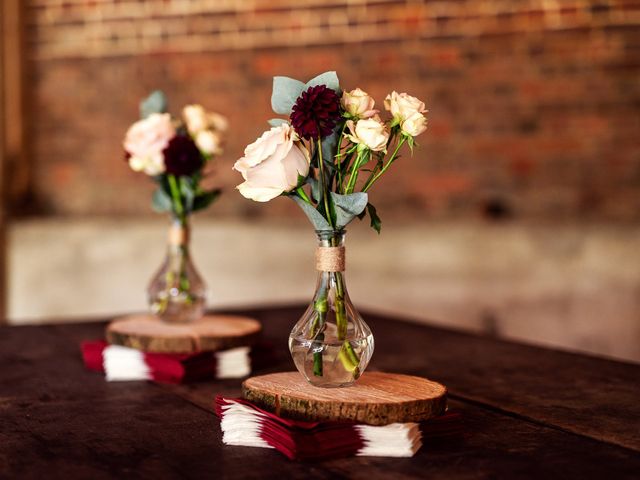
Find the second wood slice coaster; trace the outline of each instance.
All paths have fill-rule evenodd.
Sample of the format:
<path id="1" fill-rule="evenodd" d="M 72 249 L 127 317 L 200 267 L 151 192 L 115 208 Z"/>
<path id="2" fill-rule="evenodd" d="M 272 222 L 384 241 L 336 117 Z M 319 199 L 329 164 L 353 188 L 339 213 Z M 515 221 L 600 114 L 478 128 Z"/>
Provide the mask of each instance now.
<path id="1" fill-rule="evenodd" d="M 261 331 L 261 325 L 257 320 L 247 317 L 231 315 L 207 315 L 195 322 L 182 324 L 175 324 L 167 323 L 150 314 L 141 314 L 122 317 L 114 320 L 107 326 L 106 335 L 108 343 L 134 348 L 145 352 L 162 353 L 192 353 L 202 351 L 216 351 L 255 344 Z"/>
<path id="2" fill-rule="evenodd" d="M 312 421 L 351 421 L 375 425 L 384 425 L 395 423 L 420 422 L 444 413 L 447 405 L 447 390 L 443 385 L 420 377 L 380 372 L 366 372 L 353 386 L 342 388 L 321 388 L 312 386 L 297 372 L 286 372 L 253 377 L 244 381 L 242 387 L 243 397 L 257 406 L 284 418 Z"/>

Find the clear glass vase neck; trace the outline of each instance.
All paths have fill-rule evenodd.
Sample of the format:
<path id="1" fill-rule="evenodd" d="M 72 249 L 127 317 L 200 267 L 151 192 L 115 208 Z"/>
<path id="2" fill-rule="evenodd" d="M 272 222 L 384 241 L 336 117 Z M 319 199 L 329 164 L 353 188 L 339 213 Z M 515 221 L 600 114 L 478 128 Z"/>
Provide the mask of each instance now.
<path id="1" fill-rule="evenodd" d="M 168 233 L 168 238 L 167 240 L 169 253 L 179 253 L 188 254 L 190 239 L 190 226 L 187 218 L 181 219 L 173 218 Z"/>
<path id="2" fill-rule="evenodd" d="M 317 237 L 318 246 L 331 247 L 344 246 L 345 241 L 346 237 L 346 230 L 341 230 L 337 231 L 331 230 L 316 230 L 315 232 Z"/>

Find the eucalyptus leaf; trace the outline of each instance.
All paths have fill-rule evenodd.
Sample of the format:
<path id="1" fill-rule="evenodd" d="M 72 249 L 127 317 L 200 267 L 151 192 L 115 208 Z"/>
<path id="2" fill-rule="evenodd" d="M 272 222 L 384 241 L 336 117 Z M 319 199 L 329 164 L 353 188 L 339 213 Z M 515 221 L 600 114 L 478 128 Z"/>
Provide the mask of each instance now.
<path id="1" fill-rule="evenodd" d="M 161 213 L 171 211 L 173 206 L 171 197 L 160 187 L 153 192 L 152 199 L 152 208 L 157 212 Z"/>
<path id="2" fill-rule="evenodd" d="M 314 200 L 319 203 L 322 199 L 323 195 L 323 193 L 320 182 L 316 179 L 310 176 L 307 178 L 307 182 L 311 187 L 311 192 L 313 199 Z"/>
<path id="3" fill-rule="evenodd" d="M 341 93 L 339 81 L 336 71 L 327 71 L 315 77 L 308 82 L 307 82 L 303 89 L 305 90 L 310 87 L 320 85 L 325 85 L 339 94 Z"/>
<path id="4" fill-rule="evenodd" d="M 288 196 L 295 201 L 302 209 L 305 214 L 313 225 L 316 230 L 331 230 L 331 227 L 328 222 L 321 213 L 317 211 L 314 207 L 300 198 L 293 195 Z"/>
<path id="5" fill-rule="evenodd" d="M 321 144 L 323 159 L 330 168 L 334 168 L 334 159 L 336 154 L 337 154 L 339 138 L 342 126 L 341 124 L 338 124 L 330 135 L 322 139 Z"/>
<path id="6" fill-rule="evenodd" d="M 166 96 L 161 90 L 155 90 L 147 97 L 141 101 L 139 106 L 141 119 L 143 119 L 154 113 L 166 113 L 168 109 L 168 104 Z"/>
<path id="7" fill-rule="evenodd" d="M 288 122 L 286 119 L 278 118 L 275 118 L 268 120 L 268 122 L 271 127 L 278 127 L 282 125 L 283 124 L 288 124 Z"/>
<path id="8" fill-rule="evenodd" d="M 273 88 L 271 100 L 272 109 L 275 113 L 283 115 L 290 115 L 292 109 L 297 99 L 305 89 L 305 84 L 297 80 L 288 77 L 280 76 L 273 77 Z"/>
<path id="9" fill-rule="evenodd" d="M 342 229 L 351 222 L 354 218 L 362 213 L 367 206 L 368 196 L 365 192 L 359 192 L 346 195 L 341 195 L 330 191 L 332 202 L 335 206 L 335 210 L 336 220 L 335 224 L 337 229 Z"/>

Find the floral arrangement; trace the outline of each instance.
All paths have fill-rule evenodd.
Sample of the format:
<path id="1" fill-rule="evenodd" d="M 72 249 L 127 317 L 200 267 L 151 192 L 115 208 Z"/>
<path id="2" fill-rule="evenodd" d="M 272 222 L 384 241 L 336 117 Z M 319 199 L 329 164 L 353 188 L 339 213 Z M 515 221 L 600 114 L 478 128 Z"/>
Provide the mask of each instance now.
<path id="1" fill-rule="evenodd" d="M 216 189 L 206 190 L 201 185 L 206 166 L 214 157 L 222 152 L 222 137 L 228 126 L 226 118 L 217 113 L 208 112 L 200 105 L 186 105 L 182 111 L 182 118 L 173 118 L 167 111 L 167 99 L 162 92 L 156 91 L 140 103 L 141 119 L 130 126 L 125 136 L 123 144 L 126 154 L 126 158 L 131 169 L 137 172 L 142 172 L 153 178 L 158 186 L 152 197 L 153 208 L 160 212 L 170 212 L 177 221 L 184 223 L 191 213 L 206 208 L 218 197 L 220 190 Z"/>
<path id="2" fill-rule="evenodd" d="M 305 83 L 286 77 L 274 77 L 272 104 L 274 112 L 289 117 L 269 120 L 272 128 L 245 149 L 244 156 L 235 163 L 234 169 L 241 173 L 245 181 L 237 187 L 244 197 L 263 203 L 281 195 L 287 195 L 299 204 L 317 230 L 341 230 L 356 217 L 363 218 L 368 212 L 373 229 L 380 232 L 381 222 L 374 206 L 369 202 L 367 193 L 380 178 L 398 160 L 401 149 L 405 144 L 413 151 L 416 137 L 427 129 L 425 103 L 405 93 L 392 92 L 384 99 L 384 107 L 392 116 L 386 121 L 381 120 L 373 98 L 360 88 L 342 92 L 336 72 L 326 72 Z"/>
<path id="3" fill-rule="evenodd" d="M 189 236 L 188 220 L 192 213 L 207 207 L 220 195 L 220 189 L 207 189 L 202 186 L 207 167 L 215 156 L 222 152 L 222 137 L 228 126 L 227 121 L 222 115 L 207 111 L 200 105 L 188 105 L 183 108 L 181 118 L 174 118 L 167 112 L 167 99 L 161 91 L 155 91 L 140 103 L 141 119 L 129 127 L 123 143 L 128 163 L 132 170 L 144 173 L 153 178 L 157 185 L 152 198 L 153 208 L 159 212 L 170 212 L 173 222 L 169 237 L 169 249 L 165 261 L 152 280 L 148 290 L 149 302 L 152 311 L 167 322 L 184 322 L 197 320 L 204 314 L 206 287 L 191 261 L 188 248 Z"/>
<path id="4" fill-rule="evenodd" d="M 371 227 L 380 233 L 381 221 L 373 204 L 369 201 L 368 192 L 400 157 L 404 145 L 413 152 L 416 137 L 426 130 L 427 124 L 425 103 L 405 93 L 392 92 L 384 99 L 384 107 L 390 114 L 386 121 L 381 118 L 372 97 L 360 88 L 342 92 L 336 72 L 325 72 L 306 83 L 287 77 L 274 77 L 271 104 L 275 113 L 287 117 L 269 120 L 271 128 L 245 149 L 244 156 L 237 161 L 233 168 L 242 174 L 245 181 L 236 187 L 244 197 L 260 202 L 266 202 L 281 195 L 289 197 L 300 206 L 315 228 L 323 246 L 342 248 L 344 228 L 355 218 L 364 219 L 368 214 Z M 297 367 L 311 383 L 323 386 L 343 386 L 352 383 L 366 366 L 373 350 L 373 338 L 349 302 L 341 269 L 330 269 L 326 279 L 321 279 L 313 302 L 290 336 L 290 347 Z M 332 372 L 329 379 L 326 369 L 337 364 L 342 364 L 340 372 Z M 308 356 L 313 356 L 312 367 L 306 364 Z M 349 338 L 350 332 L 360 332 L 358 337 Z M 337 353 L 331 353 L 337 344 Z"/>

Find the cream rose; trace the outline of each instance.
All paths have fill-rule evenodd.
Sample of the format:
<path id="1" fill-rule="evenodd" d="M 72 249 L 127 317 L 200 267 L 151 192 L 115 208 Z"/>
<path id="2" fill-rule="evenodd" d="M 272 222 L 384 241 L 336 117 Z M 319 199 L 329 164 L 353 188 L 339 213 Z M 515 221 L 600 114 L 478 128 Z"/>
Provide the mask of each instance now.
<path id="1" fill-rule="evenodd" d="M 223 132 L 228 129 L 228 122 L 227 118 L 220 114 L 206 111 L 204 107 L 198 104 L 184 106 L 182 113 L 188 132 L 194 137 L 200 132 L 207 130 L 219 131 Z"/>
<path id="2" fill-rule="evenodd" d="M 365 92 L 358 87 L 350 92 L 344 91 L 341 101 L 343 108 L 353 117 L 364 119 L 365 118 L 369 118 L 375 115 L 378 111 L 374 110 L 375 100 Z"/>
<path id="3" fill-rule="evenodd" d="M 253 143 L 247 146 L 244 152 L 244 156 L 237 161 L 233 168 L 242 174 L 245 182 L 236 187 L 244 197 L 260 202 L 266 202 L 278 196 L 284 192 L 289 192 L 298 186 L 298 176 L 306 177 L 309 173 L 310 159 L 306 150 L 298 145 L 294 130 L 286 123 L 267 131 Z"/>
<path id="4" fill-rule="evenodd" d="M 424 132 L 427 128 L 427 120 L 425 116 L 417 112 L 412 115 L 404 120 L 400 124 L 401 130 L 408 135 L 415 137 L 419 135 Z"/>
<path id="5" fill-rule="evenodd" d="M 205 109 L 201 105 L 195 104 L 193 105 L 186 105 L 183 109 L 182 114 L 188 131 L 191 135 L 195 135 L 199 132 L 208 129 L 209 123 L 208 115 Z"/>
<path id="6" fill-rule="evenodd" d="M 133 156 L 129 158 L 129 165 L 131 169 L 137 172 L 143 172 L 150 176 L 155 176 L 164 173 L 165 169 L 164 158 L 162 153 L 158 153 L 147 157 L 137 157 Z"/>
<path id="7" fill-rule="evenodd" d="M 210 130 L 205 130 L 198 132 L 195 136 L 195 142 L 198 148 L 204 153 L 210 155 L 217 155 L 222 153 L 221 143 L 221 139 L 219 134 Z"/>
<path id="8" fill-rule="evenodd" d="M 209 126 L 212 130 L 217 131 L 224 132 L 228 130 L 229 123 L 226 117 L 218 113 L 212 112 L 208 112 L 208 122 Z"/>
<path id="9" fill-rule="evenodd" d="M 346 136 L 353 142 L 359 144 L 364 145 L 373 151 L 385 151 L 387 142 L 389 137 L 389 133 L 385 125 L 376 114 L 374 118 L 362 119 L 354 123 L 351 119 L 347 121 L 347 125 L 351 133 Z"/>
<path id="10" fill-rule="evenodd" d="M 154 113 L 132 125 L 127 132 L 123 144 L 123 148 L 130 154 L 129 165 L 135 171 L 142 171 L 149 175 L 157 175 L 164 172 L 164 158 L 162 152 L 176 133 L 169 114 Z"/>
<path id="11" fill-rule="evenodd" d="M 390 111 L 394 118 L 401 121 L 406 119 L 416 113 L 423 113 L 427 111 L 424 103 L 415 97 L 411 96 L 406 93 L 398 93 L 394 91 L 385 98 L 384 104 L 386 110 Z"/>

